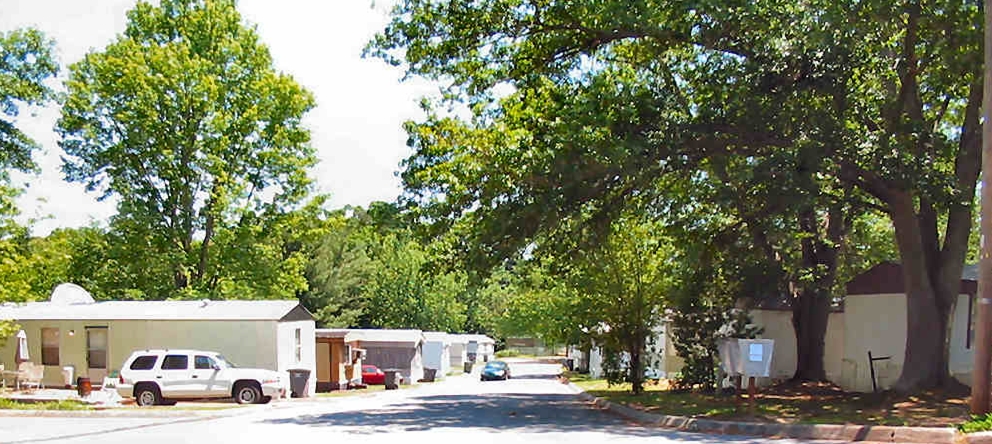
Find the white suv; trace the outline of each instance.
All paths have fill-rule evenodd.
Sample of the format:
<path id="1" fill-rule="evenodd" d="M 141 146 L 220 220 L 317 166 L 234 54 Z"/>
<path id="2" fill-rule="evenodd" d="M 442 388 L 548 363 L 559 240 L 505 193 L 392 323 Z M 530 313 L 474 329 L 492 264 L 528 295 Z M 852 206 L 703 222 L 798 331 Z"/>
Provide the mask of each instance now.
<path id="1" fill-rule="evenodd" d="M 123 397 L 133 397 L 138 405 L 145 406 L 161 404 L 166 400 L 180 399 L 225 398 L 233 397 L 238 404 L 266 403 L 272 399 L 284 396 L 286 390 L 279 373 L 271 370 L 239 368 L 216 352 L 189 350 L 146 350 L 133 352 L 122 367 L 117 387 L 118 393 Z"/>

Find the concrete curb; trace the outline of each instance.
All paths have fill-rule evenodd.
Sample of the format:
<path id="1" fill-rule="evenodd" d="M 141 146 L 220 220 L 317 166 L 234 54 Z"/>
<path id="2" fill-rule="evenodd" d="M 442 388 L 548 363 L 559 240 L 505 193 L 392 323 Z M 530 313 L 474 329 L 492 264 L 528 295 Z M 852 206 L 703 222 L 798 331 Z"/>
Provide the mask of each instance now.
<path id="1" fill-rule="evenodd" d="M 965 434 L 960 433 L 953 428 L 877 426 L 817 424 L 784 424 L 723 421 L 648 413 L 593 396 L 569 381 L 568 386 L 583 400 L 597 407 L 642 424 L 676 429 L 680 431 L 732 435 L 744 435 L 777 438 L 874 442 L 891 442 L 949 444 L 992 444 L 992 432 Z"/>

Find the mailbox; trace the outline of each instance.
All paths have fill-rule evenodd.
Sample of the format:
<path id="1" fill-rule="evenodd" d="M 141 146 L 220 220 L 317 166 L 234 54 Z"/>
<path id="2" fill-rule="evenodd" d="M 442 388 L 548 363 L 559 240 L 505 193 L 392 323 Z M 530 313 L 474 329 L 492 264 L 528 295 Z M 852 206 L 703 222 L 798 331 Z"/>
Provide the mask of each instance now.
<path id="1" fill-rule="evenodd" d="M 721 368 L 729 375 L 736 375 L 760 377 L 770 377 L 771 363 L 775 341 L 771 339 L 728 339 L 720 342 L 718 348 Z"/>

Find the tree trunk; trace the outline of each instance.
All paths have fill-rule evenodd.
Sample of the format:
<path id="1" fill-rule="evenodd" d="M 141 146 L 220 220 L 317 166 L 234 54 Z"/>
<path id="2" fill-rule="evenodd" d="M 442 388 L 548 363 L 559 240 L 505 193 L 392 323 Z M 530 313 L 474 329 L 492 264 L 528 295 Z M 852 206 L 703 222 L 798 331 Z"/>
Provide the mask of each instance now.
<path id="1" fill-rule="evenodd" d="M 949 314 L 937 300 L 947 295 L 939 295 L 932 280 L 928 263 L 939 265 L 935 259 L 926 257 L 928 252 L 924 245 L 920 221 L 915 212 L 913 198 L 909 193 L 898 192 L 890 205 L 890 213 L 901 258 L 907 307 L 906 344 L 902 372 L 895 385 L 896 391 L 909 392 L 938 387 L 948 380 L 948 364 L 945 348 Z M 880 349 L 879 353 L 891 353 Z"/>
<path id="2" fill-rule="evenodd" d="M 848 230 L 843 218 L 844 210 L 840 203 L 833 203 L 828 210 L 825 222 L 827 233 L 821 233 L 815 209 L 809 207 L 800 212 L 799 223 L 800 229 L 808 235 L 801 243 L 803 268 L 814 275 L 813 280 L 792 284 L 799 289 L 797 297 L 793 301 L 793 326 L 797 341 L 797 365 L 793 380 L 821 382 L 827 380 L 824 361 L 825 351 L 825 340 L 829 319 L 833 286 L 836 279 L 838 250 Z"/>
<path id="3" fill-rule="evenodd" d="M 814 288 L 804 288 L 793 302 L 793 325 L 797 342 L 797 367 L 793 379 L 799 381 L 813 381 L 818 382 L 827 381 L 824 362 L 825 346 L 825 338 L 828 324 L 830 309 L 830 293 L 822 294 Z"/>
<path id="4" fill-rule="evenodd" d="M 642 355 L 644 348 L 644 335 L 636 335 L 631 345 L 631 350 L 628 351 L 630 355 L 630 361 L 628 378 L 632 385 L 632 390 L 633 394 L 637 395 L 643 392 L 643 374 Z"/>

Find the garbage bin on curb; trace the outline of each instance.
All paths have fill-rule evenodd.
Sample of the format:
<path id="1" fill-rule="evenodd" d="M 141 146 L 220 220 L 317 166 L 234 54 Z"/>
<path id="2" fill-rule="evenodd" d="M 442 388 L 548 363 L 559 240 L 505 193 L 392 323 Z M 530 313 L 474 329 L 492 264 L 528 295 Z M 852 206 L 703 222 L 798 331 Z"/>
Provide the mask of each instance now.
<path id="1" fill-rule="evenodd" d="M 394 390 L 399 388 L 399 381 L 400 371 L 396 369 L 388 369 L 383 371 L 385 375 L 384 385 L 386 390 Z"/>
<path id="2" fill-rule="evenodd" d="M 288 370 L 290 377 L 290 386 L 291 396 L 295 398 L 309 397 L 309 393 L 308 389 L 310 370 L 306 369 L 292 369 Z"/>
<path id="3" fill-rule="evenodd" d="M 473 364 L 472 362 L 465 362 L 464 365 L 464 373 L 470 373 L 472 372 Z"/>
<path id="4" fill-rule="evenodd" d="M 429 368 L 425 368 L 424 370 L 424 374 L 423 381 L 426 382 L 434 382 L 436 378 L 437 370 L 438 369 Z"/>

